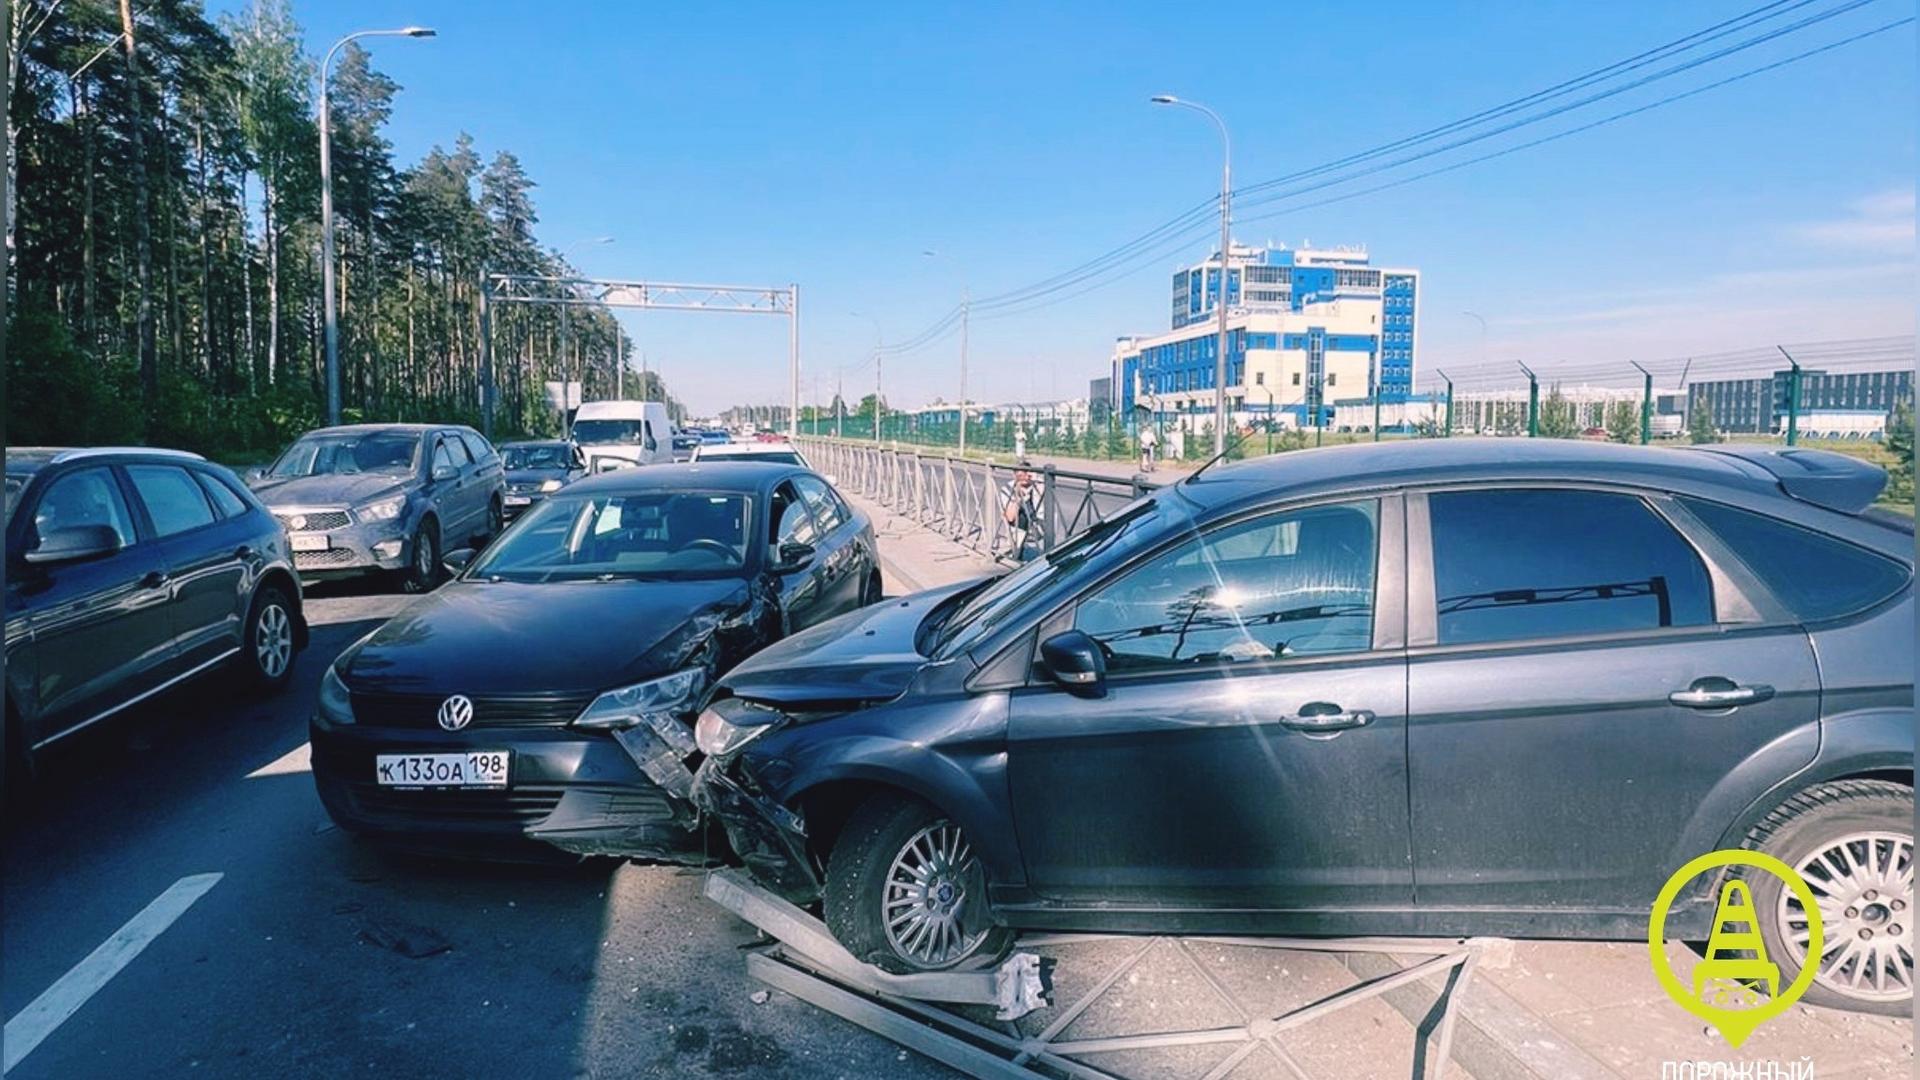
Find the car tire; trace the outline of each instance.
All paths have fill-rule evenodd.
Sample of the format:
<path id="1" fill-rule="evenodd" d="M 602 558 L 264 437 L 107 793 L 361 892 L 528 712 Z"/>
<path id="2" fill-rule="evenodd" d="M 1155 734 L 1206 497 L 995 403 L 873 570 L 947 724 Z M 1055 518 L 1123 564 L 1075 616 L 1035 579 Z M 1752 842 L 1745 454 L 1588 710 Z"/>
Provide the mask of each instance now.
<path id="1" fill-rule="evenodd" d="M 878 603 L 884 598 L 883 585 L 880 571 L 877 567 L 871 570 L 867 578 L 863 584 L 859 603 L 862 608 Z"/>
<path id="2" fill-rule="evenodd" d="M 2 783 L 6 786 L 4 792 L 0 794 L 0 806 L 4 806 L 9 822 L 15 820 L 19 812 L 25 809 L 29 802 L 36 774 L 35 764 L 32 752 L 27 748 L 25 733 L 10 701 L 6 706 L 4 732 L 0 734 L 0 753 L 5 757 Z"/>
<path id="3" fill-rule="evenodd" d="M 926 802 L 881 794 L 857 808 L 835 842 L 827 863 L 822 909 L 830 932 L 858 958 L 898 974 L 942 970 L 1000 959 L 1012 943 L 1011 929 L 992 925 L 987 909 L 984 870 L 959 827 Z M 932 871 L 927 888 L 912 884 L 914 870 Z M 896 926 L 890 931 L 886 914 L 891 908 Z"/>
<path id="4" fill-rule="evenodd" d="M 1748 846 L 1778 859 L 1801 874 L 1818 897 L 1833 901 L 1822 905 L 1824 950 L 1829 958 L 1803 997 L 1806 1003 L 1889 1016 L 1912 1014 L 1913 901 L 1912 860 L 1915 804 L 1912 787 L 1882 780 L 1845 780 L 1818 785 L 1793 796 L 1751 830 Z M 1751 892 L 1768 958 L 1779 965 L 1782 987 L 1798 977 L 1805 962 L 1805 944 L 1792 941 L 1801 904 L 1773 874 L 1752 873 Z M 1850 872 L 1842 878 L 1833 859 L 1845 864 Z"/>
<path id="5" fill-rule="evenodd" d="M 410 593 L 429 593 L 439 582 L 442 570 L 439 529 L 433 518 L 426 518 L 417 528 L 408 548 L 410 561 L 408 569 L 402 572 L 401 584 L 403 591 Z"/>
<path id="6" fill-rule="evenodd" d="M 482 547 L 500 535 L 505 526 L 505 518 L 504 509 L 501 499 L 496 496 L 490 501 L 489 506 L 487 524 L 487 531 L 478 547 Z"/>
<path id="7" fill-rule="evenodd" d="M 256 689 L 268 692 L 277 691 L 290 680 L 297 651 L 297 614 L 292 602 L 281 586 L 269 584 L 259 588 L 251 605 L 245 628 L 241 660 L 249 681 Z"/>

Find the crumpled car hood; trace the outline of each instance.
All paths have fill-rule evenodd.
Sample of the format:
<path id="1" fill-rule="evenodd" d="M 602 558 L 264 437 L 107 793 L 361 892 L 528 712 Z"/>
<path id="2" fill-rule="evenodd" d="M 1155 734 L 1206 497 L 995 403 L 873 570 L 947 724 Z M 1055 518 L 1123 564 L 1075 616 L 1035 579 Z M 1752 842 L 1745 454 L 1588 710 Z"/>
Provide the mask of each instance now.
<path id="1" fill-rule="evenodd" d="M 881 701 L 900 696 L 929 659 L 914 650 L 917 629 L 930 611 L 948 597 L 975 584 L 971 581 L 887 601 L 840 616 L 782 640 L 743 662 L 721 681 L 719 692 L 770 704 L 796 706 Z"/>

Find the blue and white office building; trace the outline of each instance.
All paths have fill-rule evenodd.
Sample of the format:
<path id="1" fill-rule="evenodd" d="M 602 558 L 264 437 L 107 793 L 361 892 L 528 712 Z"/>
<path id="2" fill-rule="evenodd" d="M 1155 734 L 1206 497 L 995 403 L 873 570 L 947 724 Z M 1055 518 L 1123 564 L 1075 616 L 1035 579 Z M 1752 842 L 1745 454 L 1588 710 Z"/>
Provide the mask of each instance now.
<path id="1" fill-rule="evenodd" d="M 1246 424 L 1274 414 L 1282 422 L 1306 426 L 1331 422 L 1334 401 L 1378 395 L 1384 404 L 1404 403 L 1412 393 L 1418 333 L 1418 270 L 1374 267 L 1366 251 L 1352 248 L 1255 248 L 1232 244 L 1224 266 L 1229 335 L 1227 402 L 1234 424 Z M 1131 424 L 1136 404 L 1146 407 L 1161 423 L 1196 429 L 1213 421 L 1217 313 L 1222 289 L 1222 261 L 1217 251 L 1204 262 L 1173 274 L 1169 333 L 1120 338 L 1112 356 L 1112 403 Z"/>

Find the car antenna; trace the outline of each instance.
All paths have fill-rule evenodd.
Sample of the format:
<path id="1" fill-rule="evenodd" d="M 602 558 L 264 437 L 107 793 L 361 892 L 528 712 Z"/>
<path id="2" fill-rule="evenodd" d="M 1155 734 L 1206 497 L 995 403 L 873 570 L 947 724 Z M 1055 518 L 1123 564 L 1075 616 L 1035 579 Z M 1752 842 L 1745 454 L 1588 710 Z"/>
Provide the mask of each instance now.
<path id="1" fill-rule="evenodd" d="M 1232 441 L 1224 444 L 1223 449 L 1211 457 L 1199 468 L 1178 483 L 1190 483 L 1195 480 L 1210 467 L 1224 458 L 1239 447 L 1247 436 L 1236 434 Z"/>

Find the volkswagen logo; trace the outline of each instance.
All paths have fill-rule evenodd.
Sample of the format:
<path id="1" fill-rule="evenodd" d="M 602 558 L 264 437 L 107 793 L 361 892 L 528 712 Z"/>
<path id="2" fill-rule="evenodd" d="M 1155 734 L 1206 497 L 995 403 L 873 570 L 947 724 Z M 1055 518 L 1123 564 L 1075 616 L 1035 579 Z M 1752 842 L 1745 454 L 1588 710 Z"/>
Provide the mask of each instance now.
<path id="1" fill-rule="evenodd" d="M 448 731 L 457 731 L 466 727 L 472 721 L 474 708 L 472 700 L 463 695 L 456 694 L 445 699 L 438 709 L 437 718 L 439 726 Z"/>
<path id="2" fill-rule="evenodd" d="M 288 524 L 293 531 L 305 530 L 307 523 L 307 519 L 305 515 L 294 515 L 290 519 Z"/>

